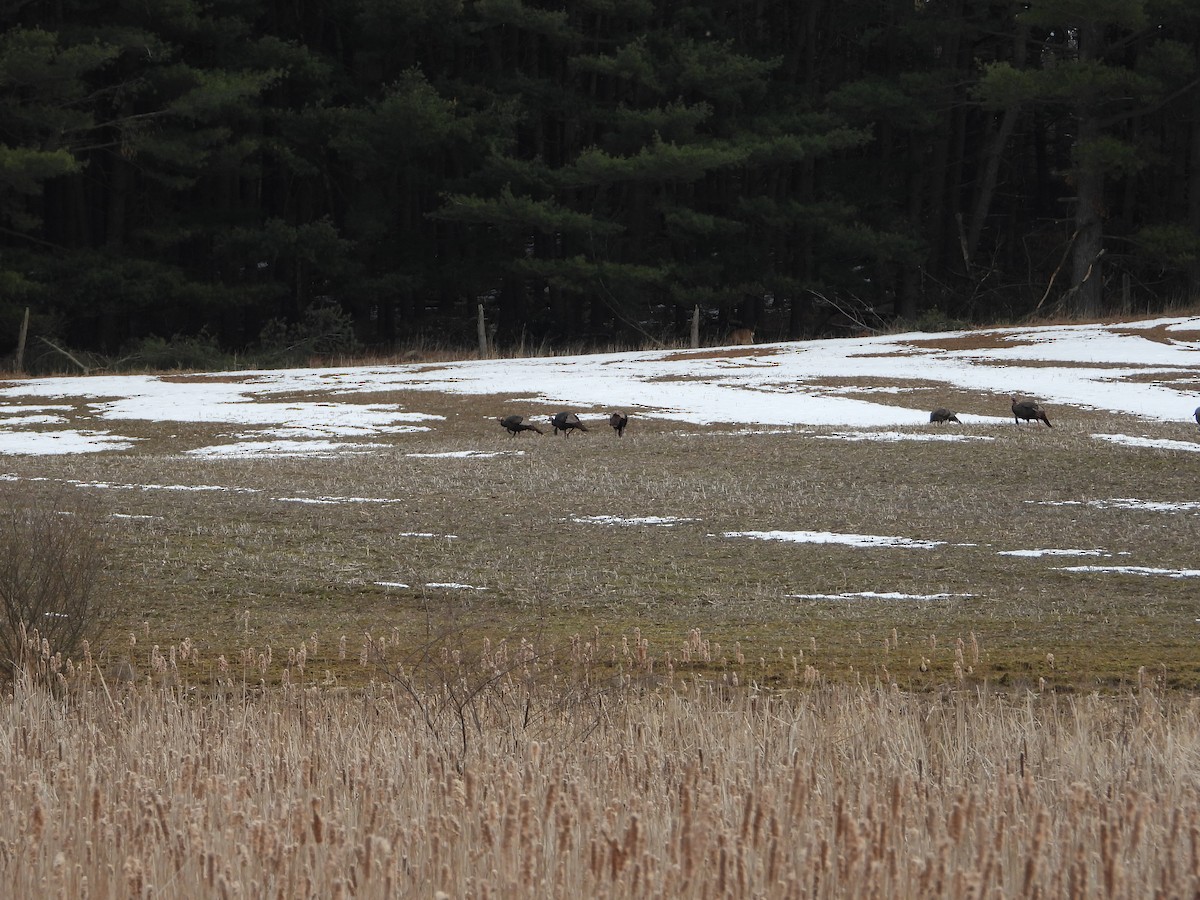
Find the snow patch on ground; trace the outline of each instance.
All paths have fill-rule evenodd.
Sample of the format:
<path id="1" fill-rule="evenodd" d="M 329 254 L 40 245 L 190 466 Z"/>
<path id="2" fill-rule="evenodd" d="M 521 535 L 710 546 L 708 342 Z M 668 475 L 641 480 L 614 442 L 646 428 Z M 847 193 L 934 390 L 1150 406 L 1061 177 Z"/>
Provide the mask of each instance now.
<path id="1" fill-rule="evenodd" d="M 1194 442 L 1164 439 L 1157 439 L 1119 434 L 1092 434 L 1094 438 L 1127 447 L 1159 449 L 1189 452 L 1200 452 L 1200 442 Z"/>
<path id="2" fill-rule="evenodd" d="M 233 435 L 239 440 L 253 440 L 264 437 L 286 438 L 372 437 L 381 434 L 405 434 L 431 432 L 431 428 L 427 426 L 399 425 L 385 425 L 375 426 L 348 424 L 328 427 L 286 427 L 266 429 L 260 431 Z"/>
<path id="3" fill-rule="evenodd" d="M 53 425 L 64 424 L 69 420 L 64 417 L 55 415 L 33 414 L 15 416 L 7 415 L 0 418 L 0 428 L 7 429 L 16 426 L 43 425 Z"/>
<path id="4" fill-rule="evenodd" d="M 1109 508 L 1154 511 L 1171 512 L 1200 510 L 1200 501 L 1150 501 L 1131 498 L 1115 498 L 1101 501 L 1089 501 L 1090 505 L 1100 508 Z"/>
<path id="5" fill-rule="evenodd" d="M 1153 501 L 1130 498 L 1113 498 L 1111 499 L 1080 501 L 1024 501 L 1033 504 L 1053 506 L 1071 506 L 1086 505 L 1101 509 L 1118 509 L 1163 512 L 1179 512 L 1200 511 L 1200 501 Z"/>
<path id="6" fill-rule="evenodd" d="M 689 517 L 665 516 L 655 516 L 625 517 L 609 515 L 597 515 L 593 516 L 569 516 L 569 521 L 581 524 L 592 524 L 626 526 L 642 525 L 647 526 L 670 527 L 680 523 L 697 521 L 697 519 Z"/>
<path id="7" fill-rule="evenodd" d="M 0 432 L 0 454 L 49 456 L 127 450 L 134 447 L 135 438 L 115 436 L 103 431 L 60 430 L 37 432 Z"/>
<path id="8" fill-rule="evenodd" d="M 892 442 L 905 441 L 948 442 L 993 441 L 993 437 L 988 436 L 957 434 L 904 432 L 890 431 L 873 431 L 871 432 L 838 432 L 826 435 L 816 435 L 820 438 L 831 440 Z"/>
<path id="9" fill-rule="evenodd" d="M 1056 567 L 1060 571 L 1090 573 L 1104 573 L 1155 576 L 1164 576 L 1174 578 L 1193 578 L 1200 577 L 1200 569 L 1172 569 L 1138 566 L 1086 566 Z"/>
<path id="10" fill-rule="evenodd" d="M 418 452 L 404 454 L 410 458 L 426 458 L 430 459 L 443 458 L 490 458 L 506 456 L 520 456 L 526 453 L 522 450 L 487 451 L 469 450 L 460 451 L 430 452 Z"/>
<path id="11" fill-rule="evenodd" d="M 489 588 L 459 583 L 447 582 L 449 583 L 433 582 L 424 583 L 425 588 L 436 589 L 459 590 L 485 591 Z M 411 586 L 407 583 L 384 581 L 376 581 L 375 584 L 386 588 L 408 589 Z"/>
<path id="12" fill-rule="evenodd" d="M 362 453 L 387 446 L 382 444 L 339 442 L 324 440 L 278 440 L 274 441 L 245 441 L 234 444 L 216 445 L 185 451 L 186 455 L 204 459 L 227 459 L 277 457 L 325 457 L 349 453 Z"/>
<path id="13" fill-rule="evenodd" d="M 198 492 L 224 492 L 246 494 L 257 494 L 262 492 L 258 489 L 252 488 L 240 488 L 216 485 L 172 485 L 128 483 L 86 482 L 69 479 L 64 482 L 82 488 L 107 490 L 105 489 L 125 490 Z"/>
<path id="14" fill-rule="evenodd" d="M 1025 549 L 998 551 L 997 554 L 1002 556 L 1025 557 L 1031 558 L 1048 556 L 1053 557 L 1084 557 L 1088 556 L 1107 557 L 1112 556 L 1110 552 L 1099 549 L 1058 549 L 1049 548 L 1045 549 Z"/>
<path id="15" fill-rule="evenodd" d="M 1161 338 L 1200 331 L 1200 317 L 1169 317 L 1130 323 L 1071 325 L 892 335 L 756 345 L 736 350 L 644 351 L 570 357 L 476 360 L 449 363 L 217 373 L 195 376 L 122 375 L 48 378 L 0 382 L 0 422 L 13 430 L 0 434 L 0 453 L 42 454 L 128 450 L 134 440 L 96 431 L 48 432 L 49 421 L 20 421 L 19 416 L 56 414 L 74 407 L 50 401 L 75 397 L 89 403 L 85 414 L 111 421 L 229 423 L 275 429 L 267 438 L 329 438 L 407 433 L 444 420 L 444 416 L 403 410 L 394 404 L 361 402 L 363 395 L 402 391 L 518 397 L 555 408 L 576 408 L 587 422 L 600 417 L 590 409 L 619 407 L 636 415 L 699 425 L 725 424 L 763 431 L 800 426 L 829 426 L 862 429 L 928 426 L 929 408 L 909 408 L 891 403 L 918 389 L 923 398 L 939 390 L 978 397 L 977 407 L 997 414 L 969 416 L 972 425 L 997 423 L 1007 418 L 1009 393 L 1028 394 L 1049 406 L 1087 408 L 1164 422 L 1190 422 L 1196 403 L 1192 385 L 1177 380 L 1198 368 L 1200 341 Z M 246 436 L 244 449 L 205 448 L 191 453 L 198 457 L 293 455 L 301 449 L 266 440 L 262 434 Z M 1124 435 L 1096 435 L 1129 446 L 1200 452 L 1200 442 L 1155 440 Z M 326 453 L 372 449 L 370 444 L 321 448 L 313 443 L 305 452 Z M 950 434 L 900 437 L 904 440 L 949 440 Z M 859 440 L 891 440 L 877 433 Z M 289 401 L 290 395 L 317 398 Z"/>
<path id="16" fill-rule="evenodd" d="M 845 592 L 834 594 L 788 594 L 787 597 L 798 599 L 833 600 L 861 599 L 910 600 L 928 601 L 961 598 L 969 598 L 976 595 L 968 593 L 952 593 L 912 594 L 900 592 L 885 592 L 864 591 L 860 592 Z"/>
<path id="17" fill-rule="evenodd" d="M 387 498 L 351 497 L 321 496 L 323 497 L 275 497 L 271 499 L 281 502 L 286 502 L 317 505 L 334 504 L 352 504 L 356 503 L 367 504 L 393 504 L 406 502 L 404 500 Z"/>
<path id="18" fill-rule="evenodd" d="M 776 428 L 764 429 L 742 428 L 728 431 L 682 432 L 675 436 L 680 437 L 707 437 L 715 434 L 721 436 L 743 436 L 776 435 L 786 434 L 790 435 L 801 434 L 812 434 L 811 430 L 792 428 Z"/>
<path id="19" fill-rule="evenodd" d="M 911 539 L 902 537 L 843 533 L 808 531 L 734 531 L 722 533 L 721 537 L 802 543 L 827 544 L 836 544 L 860 548 L 893 547 L 916 549 L 931 549 L 946 545 L 946 542 Z"/>

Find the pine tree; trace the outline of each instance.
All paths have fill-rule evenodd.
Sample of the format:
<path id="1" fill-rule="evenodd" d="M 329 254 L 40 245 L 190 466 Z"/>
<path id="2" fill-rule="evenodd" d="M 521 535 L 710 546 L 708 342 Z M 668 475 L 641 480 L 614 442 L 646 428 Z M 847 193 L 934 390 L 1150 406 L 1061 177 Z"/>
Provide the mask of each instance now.
<path id="1" fill-rule="evenodd" d="M 1095 317 L 1103 307 L 1106 199 L 1106 184 L 1110 178 L 1132 176 L 1145 166 L 1145 157 L 1122 129 L 1129 120 L 1155 104 L 1163 91 L 1163 81 L 1134 67 L 1135 50 L 1154 36 L 1154 27 L 1149 27 L 1143 0 L 1036 0 L 1019 18 L 1030 28 L 1037 52 L 1030 56 L 1030 68 L 1018 69 L 1008 63 L 996 63 L 986 71 L 978 91 L 984 101 L 1000 108 L 1018 105 L 1039 110 L 1049 118 L 1051 146 L 1057 139 L 1067 148 L 1063 164 L 1069 173 L 1063 185 L 1070 195 L 1070 276 L 1064 298 L 1073 314 Z"/>

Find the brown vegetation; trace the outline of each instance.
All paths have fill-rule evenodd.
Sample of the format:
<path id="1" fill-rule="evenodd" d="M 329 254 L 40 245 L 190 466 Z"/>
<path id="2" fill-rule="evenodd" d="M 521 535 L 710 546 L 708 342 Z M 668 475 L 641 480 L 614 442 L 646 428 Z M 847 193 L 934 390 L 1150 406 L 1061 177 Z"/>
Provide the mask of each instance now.
<path id="1" fill-rule="evenodd" d="M 1061 572 L 1062 559 L 1001 556 L 1014 548 L 1097 548 L 1120 562 L 1175 568 L 1193 566 L 1195 541 L 1189 513 L 1091 506 L 1104 498 L 1195 499 L 1190 455 L 1109 446 L 1078 423 L 1101 413 L 1064 409 L 1063 427 L 1035 435 L 1012 427 L 964 426 L 979 442 L 870 444 L 838 441 L 830 429 L 793 429 L 767 436 L 639 418 L 635 437 L 511 443 L 494 419 L 510 398 L 392 393 L 387 401 L 447 416 L 432 433 L 386 436 L 393 446 L 354 457 L 181 461 L 180 451 L 230 439 L 226 423 L 121 423 L 142 441 L 130 453 L 8 459 L 4 478 L 57 521 L 74 493 L 103 511 L 111 577 L 97 599 L 125 607 L 104 634 L 75 653 L 27 633 L 25 668 L 0 703 L 0 888 L 6 896 L 731 897 L 1193 896 L 1200 888 L 1200 671 L 1193 637 L 1194 581 Z M 921 551 L 729 539 L 726 530 L 791 528 L 892 535 L 943 542 Z M 936 398 L 968 413 L 1003 411 L 996 398 L 956 393 Z M 614 515 L 676 517 L 672 527 L 596 525 Z M 1181 423 L 1139 423 L 1139 433 L 1179 439 Z M 863 596 L 891 590 L 930 600 Z"/>
<path id="2" fill-rule="evenodd" d="M 281 683 L 263 683 L 256 659 L 228 665 L 218 683 L 198 689 L 188 683 L 192 647 L 155 648 L 155 663 L 139 683 L 111 685 L 88 656 L 77 666 L 37 658 L 0 708 L 4 781 L 0 879 L 8 896 L 499 897 L 738 897 L 1193 896 L 1200 888 L 1200 709 L 1196 702 L 1161 694 L 1150 682 L 1123 697 L 998 696 L 982 690 L 913 695 L 887 684 L 829 684 L 813 669 L 793 692 L 762 693 L 737 677 L 645 679 L 651 662 L 637 639 L 625 642 L 620 676 L 592 681 L 596 642 L 579 639 L 555 661 L 526 642 L 474 654 L 447 644 L 431 654 L 438 676 L 385 664 L 377 642 L 363 660 L 379 679 L 354 694 L 306 682 L 305 647 L 292 652 Z M 702 656 L 706 643 L 696 631 L 683 649 Z"/>
<path id="3" fill-rule="evenodd" d="M 739 328 L 731 331 L 728 337 L 728 343 L 732 345 L 750 345 L 754 343 L 755 333 L 753 329 L 747 328 Z"/>

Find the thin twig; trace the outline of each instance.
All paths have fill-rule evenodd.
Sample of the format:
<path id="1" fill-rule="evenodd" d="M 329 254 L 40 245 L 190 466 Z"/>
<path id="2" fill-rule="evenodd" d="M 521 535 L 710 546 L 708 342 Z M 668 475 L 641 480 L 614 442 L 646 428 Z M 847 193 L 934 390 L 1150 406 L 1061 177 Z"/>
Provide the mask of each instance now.
<path id="1" fill-rule="evenodd" d="M 1067 244 L 1060 262 L 1052 274 L 1042 298 L 1035 307 L 1034 312 L 1040 310 L 1050 293 L 1057 277 L 1065 264 L 1074 242 L 1079 233 L 1079 229 L 1076 229 Z"/>

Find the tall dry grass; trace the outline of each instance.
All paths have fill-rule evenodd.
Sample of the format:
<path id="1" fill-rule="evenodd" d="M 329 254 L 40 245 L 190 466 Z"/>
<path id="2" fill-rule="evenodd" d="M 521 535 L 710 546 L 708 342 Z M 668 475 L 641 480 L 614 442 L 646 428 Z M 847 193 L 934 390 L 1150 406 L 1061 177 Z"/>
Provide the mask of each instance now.
<path id="1" fill-rule="evenodd" d="M 116 897 L 742 897 L 1195 896 L 1200 886 L 1200 701 L 1149 688 L 1121 697 L 992 694 L 981 690 L 910 695 L 893 685 L 825 684 L 816 673 L 802 690 L 771 695 L 726 679 L 657 678 L 637 639 L 627 649 L 622 674 L 602 680 L 585 664 L 596 648 L 582 639 L 554 662 L 527 644 L 467 652 L 443 646 L 416 668 L 370 659 L 379 650 L 364 643 L 363 660 L 380 678 L 356 692 L 305 682 L 304 648 L 291 652 L 285 678 L 265 684 L 253 659 L 229 664 L 216 684 L 188 686 L 189 646 L 154 649 L 150 667 L 135 681 L 116 683 L 92 660 L 35 659 L 0 706 L 0 887 L 7 897 Z"/>

